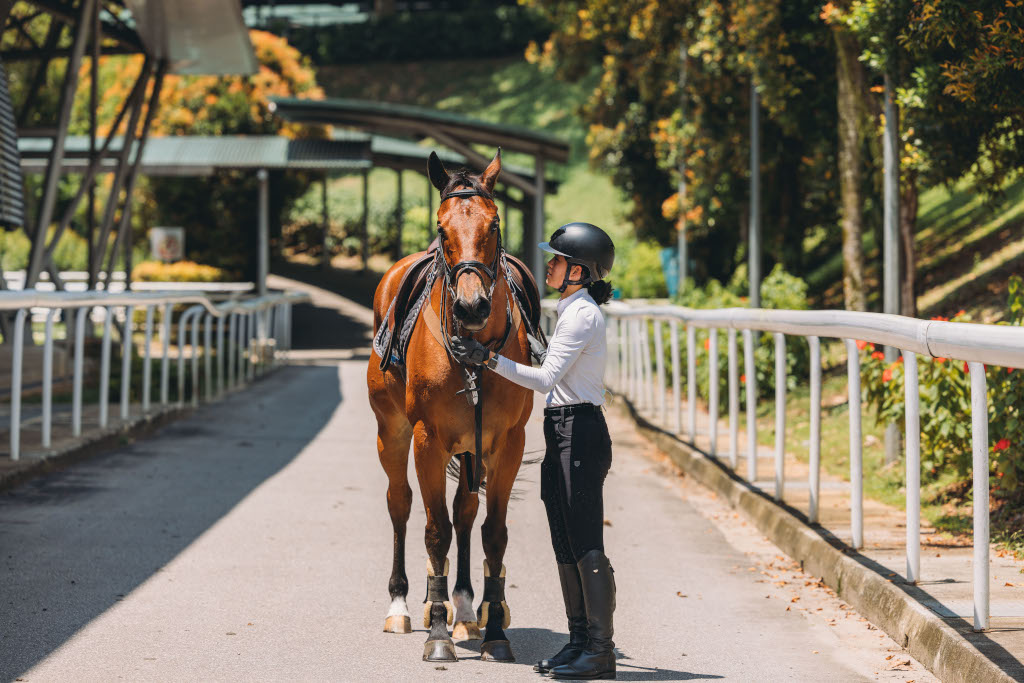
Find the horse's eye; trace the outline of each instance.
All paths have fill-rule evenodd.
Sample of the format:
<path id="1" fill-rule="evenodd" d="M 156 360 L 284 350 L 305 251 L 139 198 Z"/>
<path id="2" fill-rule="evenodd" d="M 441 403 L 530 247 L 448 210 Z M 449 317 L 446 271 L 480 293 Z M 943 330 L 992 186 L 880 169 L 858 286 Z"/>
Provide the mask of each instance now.
<path id="1" fill-rule="evenodd" d="M 499 228 L 500 224 L 500 220 L 496 217 L 492 222 L 490 227 L 490 231 L 492 232 L 496 232 Z"/>
<path id="2" fill-rule="evenodd" d="M 446 234 L 444 228 L 438 223 L 437 228 L 438 234 L 441 240 L 445 240 L 446 238 Z"/>

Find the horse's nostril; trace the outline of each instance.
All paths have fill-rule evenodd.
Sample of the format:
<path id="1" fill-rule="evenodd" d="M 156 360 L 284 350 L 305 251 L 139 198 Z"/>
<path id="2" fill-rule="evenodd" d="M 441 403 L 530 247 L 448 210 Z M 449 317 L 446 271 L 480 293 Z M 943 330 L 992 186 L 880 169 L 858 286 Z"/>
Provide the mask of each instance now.
<path id="1" fill-rule="evenodd" d="M 458 318 L 463 320 L 467 318 L 469 314 L 469 312 L 467 308 L 464 304 L 461 299 L 457 299 L 453 304 L 453 314 Z"/>
<path id="2" fill-rule="evenodd" d="M 476 314 L 480 319 L 484 319 L 488 317 L 491 309 L 491 306 L 489 300 L 485 298 L 481 298 L 476 301 L 475 308 Z"/>

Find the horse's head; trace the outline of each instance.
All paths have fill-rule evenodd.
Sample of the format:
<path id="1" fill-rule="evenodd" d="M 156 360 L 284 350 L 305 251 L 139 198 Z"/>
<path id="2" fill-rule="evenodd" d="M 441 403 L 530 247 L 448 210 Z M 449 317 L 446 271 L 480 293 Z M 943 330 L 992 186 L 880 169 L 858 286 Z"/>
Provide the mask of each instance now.
<path id="1" fill-rule="evenodd" d="M 491 197 L 496 180 L 501 168 L 500 149 L 482 174 L 474 175 L 465 170 L 449 173 L 435 153 L 431 153 L 428 164 L 430 182 L 440 191 L 442 199 L 437 212 L 439 242 L 447 267 L 448 285 L 454 290 L 453 313 L 465 329 L 472 331 L 480 330 L 486 325 L 491 309 L 491 298 L 498 273 L 498 257 L 501 246 L 499 218 L 496 204 Z M 466 196 L 452 195 L 460 190 L 467 190 Z"/>

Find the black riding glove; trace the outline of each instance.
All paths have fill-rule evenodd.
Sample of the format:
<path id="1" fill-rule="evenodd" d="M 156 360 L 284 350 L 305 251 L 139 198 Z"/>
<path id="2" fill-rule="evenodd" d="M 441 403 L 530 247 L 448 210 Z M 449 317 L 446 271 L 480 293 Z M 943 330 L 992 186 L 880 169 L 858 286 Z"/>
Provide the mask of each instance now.
<path id="1" fill-rule="evenodd" d="M 527 337 L 529 344 L 531 355 L 541 364 L 543 364 L 546 357 L 547 347 L 541 340 L 528 333 Z"/>
<path id="2" fill-rule="evenodd" d="M 488 360 L 489 352 L 487 348 L 477 341 L 471 338 L 465 337 L 452 336 L 450 342 L 453 355 L 461 363 L 473 365 L 483 365 Z"/>

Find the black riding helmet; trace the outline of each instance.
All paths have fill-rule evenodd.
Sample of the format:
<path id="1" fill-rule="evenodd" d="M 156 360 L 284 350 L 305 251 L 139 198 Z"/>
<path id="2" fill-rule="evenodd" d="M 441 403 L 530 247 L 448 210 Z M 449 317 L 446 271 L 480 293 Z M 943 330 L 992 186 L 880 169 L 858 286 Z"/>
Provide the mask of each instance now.
<path id="1" fill-rule="evenodd" d="M 615 257 L 615 250 L 613 242 L 606 232 L 593 224 L 582 222 L 572 222 L 557 229 L 548 242 L 540 243 L 539 248 L 547 252 L 565 257 L 568 263 L 565 275 L 559 291 L 564 292 L 569 285 L 583 285 L 603 279 L 612 268 Z M 581 265 L 585 271 L 581 280 L 570 280 L 571 265 Z"/>

